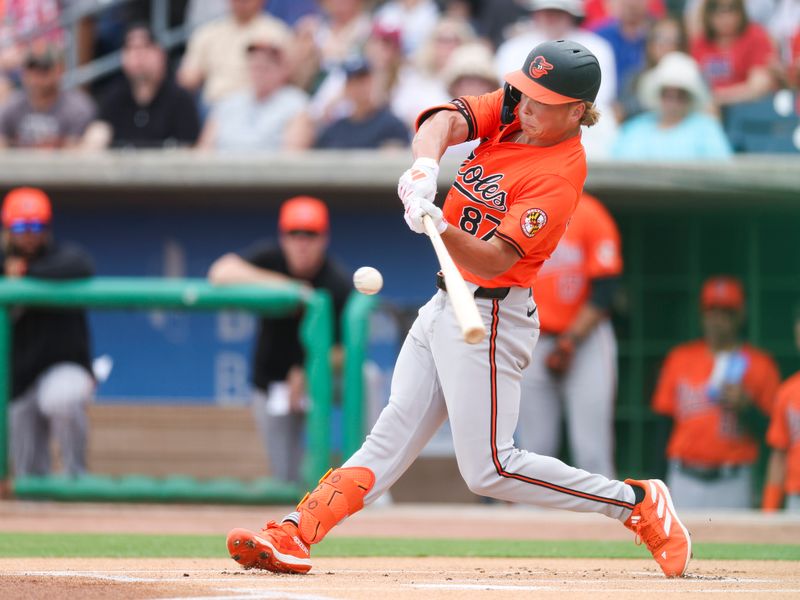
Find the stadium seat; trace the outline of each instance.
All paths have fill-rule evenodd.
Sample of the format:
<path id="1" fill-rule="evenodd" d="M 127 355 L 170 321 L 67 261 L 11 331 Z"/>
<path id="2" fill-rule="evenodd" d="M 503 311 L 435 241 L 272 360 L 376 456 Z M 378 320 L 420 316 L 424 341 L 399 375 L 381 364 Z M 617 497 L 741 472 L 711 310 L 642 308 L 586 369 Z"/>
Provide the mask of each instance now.
<path id="1" fill-rule="evenodd" d="M 735 151 L 742 153 L 800 153 L 800 99 L 797 93 L 787 90 L 781 90 L 772 96 L 759 101 L 731 105 L 725 108 L 723 118 L 725 130 Z"/>

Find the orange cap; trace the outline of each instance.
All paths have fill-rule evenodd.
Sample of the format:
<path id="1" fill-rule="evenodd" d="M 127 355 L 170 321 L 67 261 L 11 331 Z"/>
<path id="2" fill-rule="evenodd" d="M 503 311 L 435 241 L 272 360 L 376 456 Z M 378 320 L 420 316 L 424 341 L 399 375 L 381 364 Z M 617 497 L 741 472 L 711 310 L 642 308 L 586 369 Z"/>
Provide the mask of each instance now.
<path id="1" fill-rule="evenodd" d="M 742 309 L 744 306 L 744 294 L 742 286 L 739 280 L 729 276 L 717 276 L 710 278 L 704 283 L 701 294 L 701 305 L 703 309 L 717 308 L 734 309 Z"/>
<path id="2" fill-rule="evenodd" d="M 329 224 L 327 207 L 324 202 L 319 199 L 308 196 L 298 196 L 286 200 L 281 207 L 279 217 L 279 228 L 281 232 L 296 231 L 309 231 L 319 233 L 327 232 Z"/>
<path id="3" fill-rule="evenodd" d="M 24 187 L 11 190 L 5 197 L 2 208 L 2 221 L 3 227 L 7 228 L 18 222 L 34 222 L 50 223 L 52 216 L 52 210 L 49 198 L 42 190 L 35 188 Z"/>

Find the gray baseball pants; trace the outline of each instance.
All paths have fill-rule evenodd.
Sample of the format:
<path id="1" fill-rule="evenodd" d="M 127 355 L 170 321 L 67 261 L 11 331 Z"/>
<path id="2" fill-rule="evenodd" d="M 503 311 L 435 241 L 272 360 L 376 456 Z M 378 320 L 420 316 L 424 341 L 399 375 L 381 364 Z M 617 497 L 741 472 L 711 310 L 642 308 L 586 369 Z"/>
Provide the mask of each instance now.
<path id="1" fill-rule="evenodd" d="M 46 370 L 23 394 L 13 400 L 9 408 L 10 438 L 12 465 L 15 476 L 45 475 L 51 472 L 51 458 L 50 453 L 51 437 L 57 442 L 64 472 L 70 475 L 80 475 L 86 471 L 87 421 L 87 405 L 92 401 L 95 387 L 94 379 L 86 369 L 78 364 L 65 362 L 54 365 Z"/>
<path id="2" fill-rule="evenodd" d="M 443 422 L 449 417 L 458 467 L 465 482 L 474 493 L 508 501 L 583 512 L 596 512 L 624 521 L 629 517 L 635 500 L 633 489 L 621 482 L 569 466 L 552 457 L 539 455 L 515 447 L 513 436 L 518 420 L 522 374 L 529 362 L 540 330 L 529 289 L 513 288 L 503 300 L 478 298 L 476 302 L 488 333 L 481 343 L 471 345 L 464 342 L 447 293 L 439 290 L 420 310 L 399 354 L 393 376 L 390 401 L 360 449 L 343 465 L 369 467 L 376 476 L 375 485 L 365 498 L 365 503 L 371 503 L 392 485 L 410 465 Z"/>

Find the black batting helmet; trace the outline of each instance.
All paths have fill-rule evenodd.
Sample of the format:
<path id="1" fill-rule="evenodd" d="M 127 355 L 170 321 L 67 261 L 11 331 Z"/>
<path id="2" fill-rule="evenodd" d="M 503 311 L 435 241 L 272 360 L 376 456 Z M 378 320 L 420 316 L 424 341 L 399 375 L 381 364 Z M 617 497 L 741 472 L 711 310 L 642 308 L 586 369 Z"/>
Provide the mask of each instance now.
<path id="1" fill-rule="evenodd" d="M 599 63 L 594 54 L 581 44 L 568 40 L 543 42 L 532 49 L 520 70 L 507 74 L 504 81 L 531 98 L 546 104 L 560 104 L 578 101 L 595 101 L 601 83 L 601 73 Z"/>

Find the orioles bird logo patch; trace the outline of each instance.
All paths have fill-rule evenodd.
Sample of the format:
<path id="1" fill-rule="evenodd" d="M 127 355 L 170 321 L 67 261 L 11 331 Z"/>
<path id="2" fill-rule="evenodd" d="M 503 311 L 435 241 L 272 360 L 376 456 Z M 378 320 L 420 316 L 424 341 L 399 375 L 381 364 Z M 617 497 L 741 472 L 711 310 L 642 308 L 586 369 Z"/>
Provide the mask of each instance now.
<path id="1" fill-rule="evenodd" d="M 533 208 L 526 211 L 521 218 L 521 228 L 524 234 L 528 237 L 532 237 L 545 226 L 547 219 L 547 214 L 541 209 Z"/>
<path id="2" fill-rule="evenodd" d="M 548 74 L 549 71 L 553 70 L 553 65 L 548 62 L 543 56 L 539 55 L 534 58 L 530 65 L 529 70 L 530 75 L 535 79 L 537 79 Z"/>

